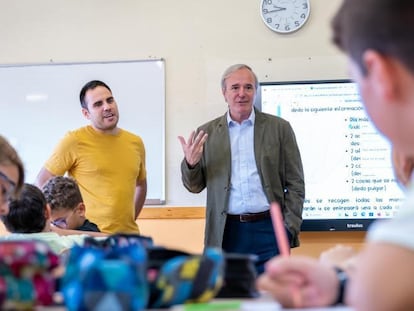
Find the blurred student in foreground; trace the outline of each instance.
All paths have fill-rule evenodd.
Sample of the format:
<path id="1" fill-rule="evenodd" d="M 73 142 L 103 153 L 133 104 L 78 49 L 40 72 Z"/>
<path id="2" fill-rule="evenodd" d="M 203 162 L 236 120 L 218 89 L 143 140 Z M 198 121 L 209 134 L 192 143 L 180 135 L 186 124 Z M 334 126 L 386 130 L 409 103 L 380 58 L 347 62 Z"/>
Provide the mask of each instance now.
<path id="1" fill-rule="evenodd" d="M 344 301 L 359 311 L 367 311 L 414 310 L 414 264 L 414 190 L 412 186 L 401 209 L 400 215 L 390 220 L 378 221 L 371 226 L 367 234 L 367 242 L 357 259 L 347 284 L 337 277 L 343 273 L 337 273 L 332 267 L 322 264 L 318 260 L 305 257 L 275 258 L 267 263 L 265 273 L 258 280 L 258 287 L 269 292 L 285 306 L 296 307 L 307 307 L 331 305 L 342 301 L 341 288 L 344 288 Z M 348 54 L 349 68 L 354 80 L 358 83 L 361 96 L 368 114 L 377 127 L 391 142 L 400 155 L 411 159 L 414 155 L 414 42 L 412 35 L 414 28 L 414 2 L 405 0 L 345 0 L 333 20 L 334 43 Z"/>
<path id="2" fill-rule="evenodd" d="M 43 186 L 42 190 L 47 202 L 51 209 L 51 221 L 53 225 L 62 229 L 68 229 L 75 230 L 100 232 L 98 226 L 87 219 L 85 215 L 85 207 L 80 190 L 76 182 L 73 178 L 62 176 L 55 176 L 48 180 L 46 184 Z"/>
<path id="3" fill-rule="evenodd" d="M 21 189 L 23 185 L 24 179 L 24 167 L 22 162 L 16 151 L 9 143 L 6 138 L 0 135 L 0 215 L 4 215 L 8 213 L 9 209 L 9 200 L 18 194 Z"/>
<path id="4" fill-rule="evenodd" d="M 355 269 L 357 256 L 358 254 L 357 250 L 350 246 L 339 244 L 321 253 L 319 259 L 322 263 L 336 267 L 349 272 L 347 273 L 352 273 L 352 269 Z M 394 148 L 392 150 L 392 162 L 395 176 L 397 181 L 403 190 L 406 191 L 412 183 L 414 166 L 414 157 L 406 157 Z"/>

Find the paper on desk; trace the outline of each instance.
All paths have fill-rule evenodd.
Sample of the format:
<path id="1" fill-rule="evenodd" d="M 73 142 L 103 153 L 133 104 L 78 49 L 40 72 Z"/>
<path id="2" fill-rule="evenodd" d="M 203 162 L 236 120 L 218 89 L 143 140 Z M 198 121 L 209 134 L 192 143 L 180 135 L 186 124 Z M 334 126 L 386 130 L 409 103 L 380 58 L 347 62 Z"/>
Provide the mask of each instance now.
<path id="1" fill-rule="evenodd" d="M 277 302 L 265 301 L 251 301 L 229 300 L 223 301 L 213 301 L 209 303 L 199 303 L 189 304 L 174 306 L 171 310 L 180 311 L 281 311 L 285 310 L 304 311 L 353 311 L 354 309 L 344 306 L 340 306 L 324 307 L 316 308 L 294 309 L 286 309 L 281 307 Z"/>
<path id="2" fill-rule="evenodd" d="M 277 302 L 263 301 L 256 301 L 226 300 L 221 300 L 219 301 L 214 301 L 207 303 L 198 303 L 181 305 L 172 307 L 172 310 L 179 311 L 278 311 L 282 310 L 281 306 Z"/>
<path id="3" fill-rule="evenodd" d="M 245 301 L 244 303 L 243 301 L 239 310 L 248 311 L 254 310 L 255 311 L 273 311 L 282 310 L 281 306 L 277 302 L 263 301 Z"/>
<path id="4" fill-rule="evenodd" d="M 279 309 L 275 309 L 278 310 L 284 310 L 305 311 L 354 311 L 354 309 L 347 306 L 340 305 L 334 306 L 324 307 L 310 308 L 292 309 L 284 308 L 276 302 L 279 306 Z M 269 293 L 265 291 L 260 291 L 260 297 L 258 301 L 263 302 L 268 302 L 275 301 Z M 262 309 L 265 310 L 267 309 Z"/>
<path id="5" fill-rule="evenodd" d="M 345 306 L 332 306 L 330 307 L 325 307 L 313 308 L 297 309 L 293 309 L 296 311 L 352 311 L 355 309 Z M 283 308 L 280 310 L 294 310 L 292 309 L 283 309 Z"/>

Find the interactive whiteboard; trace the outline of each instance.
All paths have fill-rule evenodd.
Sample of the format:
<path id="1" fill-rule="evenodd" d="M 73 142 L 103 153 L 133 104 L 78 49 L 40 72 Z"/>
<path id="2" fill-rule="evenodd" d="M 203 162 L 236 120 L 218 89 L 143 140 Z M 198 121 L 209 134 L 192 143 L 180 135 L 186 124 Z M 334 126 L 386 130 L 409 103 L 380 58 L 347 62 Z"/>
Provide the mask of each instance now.
<path id="1" fill-rule="evenodd" d="M 159 60 L 57 64 L 43 64 L 0 66 L 0 108 L 2 115 L 0 126 L 0 134 L 5 136 L 18 151 L 25 164 L 27 182 L 34 182 L 37 174 L 57 143 L 67 131 L 89 124 L 82 114 L 79 99 L 79 93 L 83 85 L 91 80 L 102 80 L 110 87 L 117 102 L 120 113 L 119 127 L 135 133 L 143 139 L 146 149 L 146 156 L 148 191 L 146 204 L 163 204 L 165 200 L 165 77 L 164 60 Z"/>
<path id="2" fill-rule="evenodd" d="M 349 80 L 314 80 L 312 81 L 289 81 L 261 83 L 258 102 L 262 111 L 279 116 L 289 121 L 295 132 L 304 168 L 306 197 L 304 202 L 302 231 L 345 231 L 349 230 L 360 231 L 366 230 L 371 223 L 377 219 L 394 217 L 399 211 L 404 195 L 394 176 L 391 163 L 391 145 L 376 129 L 366 114 L 358 90 L 357 84 Z"/>

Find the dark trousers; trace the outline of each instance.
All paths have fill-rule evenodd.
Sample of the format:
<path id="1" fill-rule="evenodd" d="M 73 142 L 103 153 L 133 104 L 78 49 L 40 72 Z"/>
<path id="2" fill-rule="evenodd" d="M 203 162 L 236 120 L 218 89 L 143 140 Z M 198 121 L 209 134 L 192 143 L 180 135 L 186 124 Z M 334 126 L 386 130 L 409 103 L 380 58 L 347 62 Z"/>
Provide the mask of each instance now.
<path id="1" fill-rule="evenodd" d="M 256 270 L 258 275 L 264 272 L 264 264 L 273 257 L 279 254 L 279 249 L 276 240 L 272 224 L 271 217 L 268 218 L 251 222 L 241 222 L 237 220 L 227 218 L 223 239 L 222 247 L 225 252 L 232 253 L 253 254 L 257 256 L 257 260 L 255 263 Z M 291 237 L 290 234 L 286 229 L 290 241 Z"/>

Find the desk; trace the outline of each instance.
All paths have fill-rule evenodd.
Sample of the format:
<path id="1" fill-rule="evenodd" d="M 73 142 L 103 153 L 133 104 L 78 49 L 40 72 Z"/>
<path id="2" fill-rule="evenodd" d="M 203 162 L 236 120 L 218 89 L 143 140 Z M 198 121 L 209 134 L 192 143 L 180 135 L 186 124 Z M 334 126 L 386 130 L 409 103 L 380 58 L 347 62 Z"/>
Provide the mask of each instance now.
<path id="1" fill-rule="evenodd" d="M 276 303 L 272 304 L 260 303 L 246 303 L 238 308 L 218 308 L 218 306 L 211 305 L 210 307 L 206 307 L 200 306 L 196 307 L 182 306 L 175 306 L 168 310 L 177 311 L 239 311 L 281 311 L 285 310 L 304 311 L 353 311 L 353 309 L 348 307 L 343 306 L 339 306 L 320 308 L 293 309 L 288 309 L 282 308 Z M 57 307 L 37 307 L 34 311 L 66 311 L 66 308 L 61 306 Z M 165 311 L 169 309 L 150 309 L 149 311 Z"/>
<path id="2" fill-rule="evenodd" d="M 295 309 L 289 309 L 283 308 L 269 296 L 264 295 L 259 298 L 251 299 L 231 299 L 233 298 L 225 299 L 214 299 L 210 302 L 206 303 L 179 305 L 174 306 L 169 309 L 150 309 L 145 311 L 164 311 L 168 310 L 175 311 L 281 311 L 285 310 L 304 311 L 352 311 L 355 309 L 344 306 L 337 306 L 317 308 Z M 66 311 L 66 307 L 59 305 L 61 306 L 36 307 L 35 311 Z"/>
<path id="3" fill-rule="evenodd" d="M 292 309 L 286 309 L 281 307 L 274 299 L 264 293 L 258 298 L 247 299 L 229 298 L 214 299 L 207 303 L 199 303 L 174 306 L 168 309 L 149 309 L 145 311 L 165 311 L 169 310 L 174 311 L 281 311 L 285 310 L 306 311 L 352 311 L 355 309 L 344 306 L 336 306 L 320 308 Z M 59 304 L 58 306 L 36 307 L 35 311 L 67 311 L 66 307 Z M 62 298 L 58 293 L 55 298 L 62 303 Z"/>
<path id="4" fill-rule="evenodd" d="M 189 307 L 191 305 L 183 306 L 179 305 L 171 308 L 168 310 L 177 311 L 281 311 L 285 310 L 306 311 L 353 311 L 354 309 L 344 306 L 338 306 L 319 308 L 293 309 L 289 309 L 281 308 L 277 303 L 269 304 L 271 303 L 248 302 L 244 302 L 240 307 L 236 308 L 227 307 L 221 308 L 219 304 L 214 306 L 215 301 L 208 306 L 202 305 Z M 66 308 L 61 306 L 55 306 L 51 307 L 36 307 L 35 311 L 66 311 Z M 165 311 L 169 309 L 150 309 L 146 311 Z"/>
<path id="5" fill-rule="evenodd" d="M 213 300 L 212 302 L 204 304 L 196 304 L 180 305 L 172 307 L 170 310 L 177 311 L 280 311 L 284 310 L 307 311 L 353 311 L 353 309 L 349 307 L 343 306 L 336 306 L 320 308 L 292 309 L 286 309 L 281 307 L 277 302 L 270 300 L 261 300 L 263 299 L 255 300 L 233 300 L 235 299 L 224 300 L 218 299 L 220 300 Z"/>

